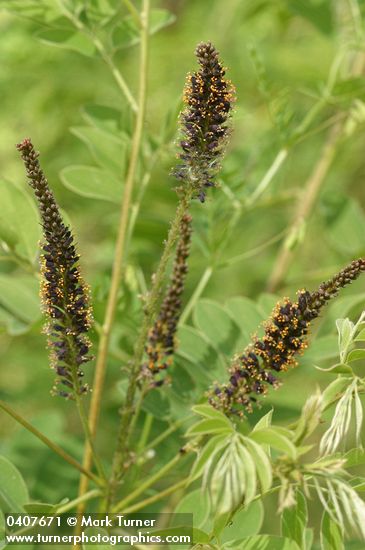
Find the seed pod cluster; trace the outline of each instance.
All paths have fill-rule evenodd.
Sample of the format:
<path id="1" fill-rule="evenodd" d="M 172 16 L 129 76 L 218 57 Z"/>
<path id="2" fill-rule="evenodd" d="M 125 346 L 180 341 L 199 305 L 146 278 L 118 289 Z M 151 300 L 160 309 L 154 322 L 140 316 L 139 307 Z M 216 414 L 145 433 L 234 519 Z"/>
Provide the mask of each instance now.
<path id="1" fill-rule="evenodd" d="M 180 227 L 180 237 L 177 245 L 170 283 L 166 291 L 157 319 L 149 332 L 147 344 L 145 349 L 147 360 L 142 369 L 142 373 L 146 376 L 152 378 L 152 386 L 156 387 L 161 385 L 167 380 L 162 374 L 172 362 L 172 357 L 176 347 L 176 331 L 181 312 L 182 300 L 182 296 L 184 289 L 185 281 L 188 271 L 188 266 L 187 261 L 189 256 L 191 239 L 192 227 L 191 228 L 192 219 L 190 215 L 186 214 L 182 219 Z"/>
<path id="2" fill-rule="evenodd" d="M 252 412 L 253 405 L 257 400 L 256 395 L 265 394 L 270 386 L 276 387 L 280 384 L 277 378 L 273 373 L 284 371 L 297 364 L 296 358 L 307 346 L 307 337 L 309 326 L 312 320 L 319 316 L 322 308 L 332 297 L 336 296 L 339 290 L 358 278 L 365 269 L 365 259 L 357 259 L 328 281 L 321 284 L 317 290 L 311 293 L 305 290 L 298 291 L 295 303 L 287 299 L 275 307 L 270 319 L 266 322 L 264 336 L 259 339 L 254 339 L 241 355 L 236 356 L 233 360 L 229 372 L 230 377 L 228 383 L 214 386 L 209 395 L 210 404 L 228 414 L 237 414 L 244 417 L 244 411 Z"/>
<path id="3" fill-rule="evenodd" d="M 193 186 L 196 195 L 201 202 L 205 201 L 206 188 L 215 186 L 214 178 L 220 167 L 220 162 L 230 129 L 227 123 L 230 117 L 234 100 L 234 87 L 225 77 L 225 71 L 219 60 L 219 54 L 213 45 L 209 42 L 199 44 L 196 49 L 196 56 L 201 70 L 188 75 L 184 96 L 186 107 L 181 116 L 181 128 L 182 138 L 180 142 L 181 151 L 178 156 L 183 163 L 174 170 L 174 175 L 185 183 Z"/>
<path id="4" fill-rule="evenodd" d="M 65 398 L 74 398 L 76 394 L 84 394 L 87 390 L 87 385 L 82 383 L 83 372 L 81 366 L 92 358 L 89 356 L 90 342 L 86 335 L 91 325 L 91 311 L 89 303 L 88 290 L 80 274 L 79 265 L 79 256 L 76 252 L 73 235 L 68 227 L 64 223 L 57 204 L 44 174 L 39 164 L 38 155 L 29 139 L 25 139 L 17 147 L 24 162 L 29 183 L 33 189 L 39 206 L 44 238 L 41 257 L 41 295 L 44 311 L 47 317 L 47 323 L 45 327 L 49 340 L 51 366 L 58 373 L 53 392 Z"/>

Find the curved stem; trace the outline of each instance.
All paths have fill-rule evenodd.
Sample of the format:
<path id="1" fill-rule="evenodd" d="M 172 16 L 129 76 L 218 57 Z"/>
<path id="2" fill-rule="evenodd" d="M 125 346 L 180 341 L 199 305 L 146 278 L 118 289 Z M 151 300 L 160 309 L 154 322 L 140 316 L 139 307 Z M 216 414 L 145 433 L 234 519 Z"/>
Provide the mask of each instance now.
<path id="1" fill-rule="evenodd" d="M 180 324 L 184 324 L 184 323 L 188 318 L 190 314 L 194 308 L 197 302 L 204 291 L 213 273 L 213 267 L 207 266 L 197 286 L 196 287 L 194 292 L 186 306 L 180 318 Z"/>
<path id="2" fill-rule="evenodd" d="M 81 472 L 85 476 L 99 485 L 101 484 L 101 480 L 91 472 L 84 469 L 82 465 L 78 463 L 75 459 L 60 447 L 49 439 L 36 428 L 32 425 L 15 411 L 6 403 L 0 400 L 0 408 L 31 433 L 41 441 L 54 452 L 72 466 Z"/>
<path id="3" fill-rule="evenodd" d="M 273 162 L 251 195 L 247 200 L 247 206 L 251 206 L 266 190 L 269 185 L 279 170 L 286 159 L 288 155 L 288 149 L 283 147 L 276 156 Z"/>
<path id="4" fill-rule="evenodd" d="M 98 497 L 101 495 L 101 491 L 98 489 L 94 489 L 75 499 L 56 509 L 53 513 L 56 515 L 62 514 L 70 510 L 71 510 L 81 503 L 86 502 L 90 500 Z"/>
<path id="5" fill-rule="evenodd" d="M 154 416 L 150 413 L 146 413 L 146 415 L 141 435 L 138 444 L 137 450 L 137 454 L 140 454 L 146 446 L 148 439 L 152 426 L 154 418 Z"/>
<path id="6" fill-rule="evenodd" d="M 159 491 L 157 494 L 147 498 L 146 499 L 128 507 L 126 509 L 120 510 L 127 514 L 132 513 L 144 508 L 145 507 L 158 501 L 184 487 L 190 482 L 190 478 L 188 477 L 162 491 Z"/>
<path id="7" fill-rule="evenodd" d="M 130 13 L 136 22 L 139 26 L 141 25 L 141 21 L 139 12 L 138 11 L 135 7 L 131 0 L 123 0 L 123 2 Z"/>
<path id="8" fill-rule="evenodd" d="M 281 240 L 287 234 L 287 230 L 285 229 L 270 239 L 254 248 L 242 253 L 242 254 L 235 256 L 223 261 L 218 266 L 224 268 L 247 259 L 249 259 L 257 255 L 263 251 L 267 248 Z"/>
<path id="9" fill-rule="evenodd" d="M 182 456 L 181 454 L 178 454 L 164 466 L 160 469 L 152 476 L 145 481 L 145 482 L 141 484 L 132 492 L 125 498 L 123 499 L 112 508 L 112 512 L 115 513 L 119 511 L 122 511 L 124 507 L 144 492 L 151 486 L 166 475 L 180 460 Z"/>
<path id="10" fill-rule="evenodd" d="M 194 417 L 194 415 L 189 415 L 179 420 L 170 425 L 167 429 L 149 443 L 142 449 L 141 448 L 141 453 L 144 453 L 149 450 L 152 449 L 158 445 L 171 434 L 178 429 L 186 422 L 192 420 Z"/>
<path id="11" fill-rule="evenodd" d="M 102 58 L 106 64 L 109 68 L 118 86 L 126 98 L 131 108 L 134 113 L 138 113 L 139 108 L 127 84 L 119 70 L 115 64 L 112 58 L 105 49 L 104 45 L 98 38 L 91 34 L 91 38 L 95 46 L 99 52 Z"/>
<path id="12" fill-rule="evenodd" d="M 342 136 L 345 124 L 345 121 L 338 121 L 330 130 L 318 160 L 312 172 L 303 188 L 304 192 L 300 195 L 294 215 L 292 224 L 289 230 L 289 238 L 283 242 L 276 259 L 272 273 L 267 286 L 267 291 L 274 292 L 284 279 L 287 273 L 295 253 L 294 249 L 290 245 L 291 241 L 296 238 L 297 235 L 312 211 L 317 199 L 320 190 L 335 157 L 338 145 Z M 339 70 L 340 64 L 344 56 L 344 51 L 334 61 L 327 85 L 327 95 L 329 95 L 335 83 Z M 351 76 L 358 76 L 363 72 L 365 60 L 364 54 L 361 52 L 356 55 L 351 64 L 349 72 Z"/>
<path id="13" fill-rule="evenodd" d="M 290 228 L 288 238 L 283 242 L 277 258 L 267 286 L 268 292 L 274 292 L 280 284 L 287 273 L 290 264 L 294 255 L 294 250 L 290 248 L 289 244 L 290 240 L 298 234 L 301 228 L 311 212 L 315 203 L 324 180 L 334 159 L 337 148 L 338 141 L 342 130 L 342 125 L 336 124 L 331 130 L 321 153 L 320 157 L 304 187 L 296 208 L 293 218 L 293 222 Z"/>
<path id="14" fill-rule="evenodd" d="M 108 53 L 103 43 L 83 24 L 81 20 L 74 15 L 71 11 L 69 11 L 62 0 L 58 0 L 63 13 L 75 27 L 79 31 L 87 36 L 93 43 L 103 60 L 109 68 L 119 88 L 127 100 L 133 112 L 137 113 L 138 109 L 138 106 L 123 76 L 114 63 L 113 59 Z"/>
<path id="15" fill-rule="evenodd" d="M 78 394 L 75 397 L 76 404 L 81 422 L 85 435 L 86 445 L 90 448 L 91 452 L 91 456 L 94 462 L 98 472 L 101 477 L 105 480 L 105 475 L 103 467 L 98 455 L 95 449 L 92 435 L 90 430 L 86 413 L 82 400 L 82 399 Z"/>
<path id="16" fill-rule="evenodd" d="M 118 234 L 116 243 L 111 283 L 104 322 L 102 328 L 93 386 L 93 391 L 90 405 L 89 422 L 91 437 L 95 439 L 100 410 L 102 392 L 104 384 L 106 365 L 112 327 L 115 315 L 121 278 L 127 238 L 130 209 L 138 159 L 141 145 L 146 103 L 148 48 L 148 32 L 149 0 L 144 0 L 143 12 L 141 18 L 142 26 L 140 62 L 140 74 L 139 105 L 132 142 L 131 155 L 122 200 Z M 92 452 L 90 446 L 86 444 L 83 465 L 87 468 L 91 461 Z M 79 492 L 80 496 L 87 491 L 88 480 L 81 477 Z"/>

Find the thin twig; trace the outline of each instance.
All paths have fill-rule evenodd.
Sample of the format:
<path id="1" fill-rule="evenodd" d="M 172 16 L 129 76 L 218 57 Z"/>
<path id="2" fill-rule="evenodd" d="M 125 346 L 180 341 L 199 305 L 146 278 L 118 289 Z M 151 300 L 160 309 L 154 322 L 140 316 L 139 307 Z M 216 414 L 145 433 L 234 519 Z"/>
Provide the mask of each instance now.
<path id="1" fill-rule="evenodd" d="M 91 34 L 91 38 L 95 46 L 99 52 L 102 58 L 106 64 L 109 68 L 118 86 L 128 101 L 131 108 L 134 113 L 138 114 L 139 107 L 138 106 L 127 84 L 119 70 L 115 64 L 112 58 L 108 53 L 105 48 L 103 44 L 98 38 Z"/>
<path id="2" fill-rule="evenodd" d="M 341 52 L 334 60 L 331 66 L 327 82 L 321 97 L 308 112 L 301 123 L 296 129 L 291 138 L 290 142 L 278 152 L 274 160 L 253 192 L 248 198 L 246 202 L 246 206 L 250 207 L 255 204 L 257 200 L 266 190 L 287 158 L 289 152 L 295 144 L 302 140 L 313 121 L 326 106 L 330 98 L 333 87 L 335 83 L 343 56 L 343 52 Z"/>
<path id="3" fill-rule="evenodd" d="M 257 201 L 258 198 L 264 193 L 271 182 L 281 167 L 288 155 L 288 149 L 283 147 L 276 156 L 273 162 L 255 189 L 251 196 L 248 197 L 247 202 L 247 206 L 250 206 Z"/>
<path id="4" fill-rule="evenodd" d="M 141 26 L 141 20 L 140 15 L 138 11 L 134 5 L 131 0 L 123 0 L 123 2 L 130 13 L 138 25 L 139 26 Z"/>
<path id="5" fill-rule="evenodd" d="M 125 509 L 119 509 L 116 511 L 122 511 L 129 514 L 137 511 L 149 505 L 154 503 L 175 492 L 179 489 L 184 487 L 188 485 L 190 481 L 189 476 L 166 489 L 157 493 L 157 494 L 135 504 L 130 506 Z"/>
<path id="6" fill-rule="evenodd" d="M 137 454 L 141 453 L 146 446 L 151 429 L 153 423 L 154 417 L 151 413 L 147 413 L 145 419 L 142 432 L 139 440 L 137 450 Z"/>
<path id="7" fill-rule="evenodd" d="M 97 36 L 94 35 L 82 22 L 79 18 L 78 18 L 70 11 L 66 7 L 63 0 L 58 0 L 63 13 L 75 27 L 79 31 L 87 36 L 93 43 L 103 60 L 109 68 L 119 88 L 127 100 L 133 112 L 138 113 L 138 106 L 123 76 L 114 63 L 113 59 L 108 53 L 104 45 Z"/>
<path id="8" fill-rule="evenodd" d="M 324 180 L 335 157 L 338 142 L 343 128 L 342 124 L 337 123 L 330 131 L 319 158 L 310 176 L 304 186 L 293 217 L 293 222 L 289 231 L 289 238 L 297 234 L 312 210 L 315 203 Z M 294 256 L 294 250 L 288 246 L 287 238 L 282 245 L 278 255 L 266 289 L 270 292 L 274 292 L 280 284 L 287 273 L 290 264 Z"/>
<path id="9" fill-rule="evenodd" d="M 101 495 L 101 491 L 98 489 L 94 489 L 75 499 L 63 505 L 56 509 L 53 513 L 55 515 L 59 515 L 64 513 L 77 507 L 80 503 L 89 501 L 90 500 L 98 497 Z"/>
<path id="10" fill-rule="evenodd" d="M 148 30 L 149 0 L 144 0 L 143 16 L 141 19 L 143 26 L 141 38 L 139 104 L 132 144 L 131 154 L 121 207 L 119 227 L 115 250 L 112 276 L 105 317 L 102 329 L 96 366 L 89 415 L 89 425 L 92 438 L 95 438 L 100 411 L 101 399 L 105 376 L 106 365 L 112 327 L 115 315 L 123 266 L 128 229 L 128 223 L 133 189 L 135 180 L 137 164 L 141 145 L 146 103 L 148 47 Z M 85 468 L 91 461 L 91 446 L 86 445 L 83 464 Z M 81 477 L 79 492 L 80 496 L 86 492 L 88 484 L 87 479 Z"/>
<path id="11" fill-rule="evenodd" d="M 259 254 L 267 248 L 271 246 L 281 240 L 287 233 L 287 228 L 270 239 L 254 248 L 247 251 L 239 255 L 235 256 L 223 261 L 219 265 L 219 267 L 224 268 L 247 259 L 249 259 Z"/>
<path id="12" fill-rule="evenodd" d="M 194 415 L 189 415 L 179 420 L 170 425 L 167 429 L 154 439 L 144 448 L 142 452 L 144 453 L 147 451 L 156 447 L 171 434 L 178 429 L 186 422 L 194 418 Z"/>
<path id="13" fill-rule="evenodd" d="M 334 124 L 330 130 L 318 160 L 311 174 L 303 188 L 303 193 L 300 195 L 294 215 L 292 224 L 289 230 L 289 239 L 296 236 L 312 211 L 323 183 L 335 157 L 336 151 L 344 130 L 345 120 L 341 120 Z M 266 289 L 270 292 L 274 292 L 280 284 L 284 280 L 295 254 L 295 250 L 288 245 L 290 241 L 285 240 L 280 249 L 270 278 Z M 346 53 L 341 51 L 336 57 L 332 65 L 327 83 L 325 97 L 329 97 L 334 86 L 338 75 L 341 63 Z M 365 58 L 364 53 L 360 52 L 354 57 L 349 70 L 350 76 L 357 76 L 362 74 L 364 68 Z"/>
<path id="14" fill-rule="evenodd" d="M 184 324 L 187 319 L 194 308 L 197 302 L 204 291 L 213 273 L 213 266 L 207 266 L 197 286 L 196 287 L 194 292 L 189 301 L 185 307 L 180 318 L 180 324 Z"/>
<path id="15" fill-rule="evenodd" d="M 216 267 L 224 268 L 241 261 L 252 258 L 273 244 L 282 239 L 283 236 L 287 234 L 287 230 L 285 230 L 276 235 L 269 240 L 246 252 L 228 259 L 221 262 L 217 259 L 215 263 Z M 208 266 L 203 273 L 201 278 L 195 290 L 183 312 L 180 319 L 180 324 L 183 324 L 188 318 L 205 289 L 212 276 L 214 271 L 212 266 Z"/>
<path id="16" fill-rule="evenodd" d="M 294 215 L 292 224 L 289 230 L 289 239 L 297 234 L 312 211 L 317 199 L 320 190 L 335 157 L 338 145 L 342 136 L 345 123 L 345 120 L 340 120 L 330 130 L 318 160 L 312 172 L 303 188 L 303 193 L 300 195 Z M 281 247 L 268 283 L 267 288 L 268 292 L 273 292 L 281 284 L 287 273 L 294 256 L 295 251 L 288 246 L 288 240 L 285 240 Z M 355 76 L 362 73 L 364 65 L 364 56 L 360 53 L 354 59 L 350 73 Z"/>
<path id="17" fill-rule="evenodd" d="M 91 457 L 94 462 L 98 472 L 101 478 L 105 479 L 105 475 L 104 471 L 103 466 L 95 449 L 94 444 L 93 437 L 90 430 L 86 413 L 82 399 L 81 395 L 76 395 L 75 399 L 77 408 L 85 437 L 85 443 L 90 449 L 91 453 Z"/>
<path id="18" fill-rule="evenodd" d="M 17 422 L 30 432 L 47 446 L 59 456 L 82 473 L 87 477 L 99 485 L 102 484 L 101 480 L 91 472 L 87 470 L 80 464 L 70 455 L 60 447 L 49 439 L 37 429 L 10 407 L 7 403 L 0 401 L 0 408 L 9 415 Z"/>
<path id="19" fill-rule="evenodd" d="M 161 468 L 152 476 L 148 478 L 145 482 L 141 484 L 133 491 L 129 495 L 123 499 L 112 508 L 113 513 L 123 510 L 123 508 L 137 497 L 142 494 L 150 487 L 162 478 L 172 469 L 173 469 L 180 460 L 183 455 L 178 454 L 171 460 Z"/>

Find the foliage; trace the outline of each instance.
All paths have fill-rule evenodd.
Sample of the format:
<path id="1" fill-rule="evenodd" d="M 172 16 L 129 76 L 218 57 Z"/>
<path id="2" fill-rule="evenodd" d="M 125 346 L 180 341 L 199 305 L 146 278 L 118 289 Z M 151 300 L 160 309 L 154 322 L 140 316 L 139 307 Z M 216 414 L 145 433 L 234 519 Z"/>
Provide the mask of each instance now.
<path id="1" fill-rule="evenodd" d="M 227 423 L 226 417 L 206 404 L 193 407 L 193 411 L 204 418 L 189 428 L 187 433 L 198 453 L 191 475 L 193 479 L 202 477 L 202 489 L 207 489 L 210 499 L 210 508 L 219 517 L 228 514 L 229 522 L 234 522 L 241 509 L 246 510 L 254 500 L 274 492 L 279 492 L 279 507 L 282 519 L 282 534 L 296 543 L 299 548 L 307 548 L 308 510 L 309 503 L 315 494 L 323 508 L 323 515 L 321 536 L 323 549 L 333 537 L 338 545 L 342 544 L 345 531 L 356 533 L 362 539 L 365 514 L 364 503 L 357 493 L 365 480 L 354 475 L 350 469 L 363 461 L 361 434 L 363 409 L 358 393 L 364 391 L 364 378 L 358 377 L 350 365 L 359 348 L 363 323 L 363 314 L 355 326 L 347 319 L 337 322 L 339 334 L 339 354 L 343 362 L 339 374 L 336 366 L 325 370 L 329 375 L 337 374 L 336 378 L 323 391 L 309 397 L 298 420 L 287 427 L 273 425 L 271 412 L 266 415 L 252 428 L 238 424 Z M 312 434 L 321 428 L 322 416 L 327 409 L 332 410 L 336 404 L 330 426 L 322 435 L 317 445 L 311 443 Z M 353 399 L 355 410 L 355 447 L 346 453 L 346 440 L 349 433 L 352 403 Z M 220 536 L 215 530 L 206 534 L 212 539 Z M 355 450 L 357 454 L 355 459 L 348 461 L 347 456 L 352 457 Z M 336 452 L 340 446 L 343 453 Z"/>
<path id="2" fill-rule="evenodd" d="M 363 131 L 365 94 L 363 70 L 364 5 L 356 0 L 343 3 L 333 0 L 228 2 L 155 2 L 127 0 L 1 0 L 0 19 L 4 92 L 1 107 L 2 178 L 0 184 L 0 348 L 3 359 L 0 371 L 0 534 L 4 532 L 4 512 L 75 510 L 84 444 L 74 405 L 48 396 L 53 376 L 49 371 L 38 298 L 40 218 L 12 144 L 31 134 L 42 154 L 43 168 L 77 240 L 83 272 L 90 285 L 95 323 L 91 335 L 96 360 L 84 373 L 91 387 L 108 331 L 104 361 L 107 368 L 97 437 L 86 428 L 108 476 L 120 424 L 119 409 L 124 407 L 130 442 L 114 465 L 127 464 L 108 497 L 120 511 L 162 512 L 166 506 L 178 513 L 194 512 L 194 548 L 320 550 L 362 549 L 365 536 L 364 474 L 365 456 L 362 445 L 365 342 L 364 297 L 361 279 L 330 304 L 313 327 L 308 348 L 300 358 L 298 368 L 281 376 L 282 387 L 268 393 L 257 408 L 243 420 L 227 416 L 207 404 L 207 390 L 216 383 L 225 384 L 230 361 L 250 343 L 253 335 L 264 336 L 264 322 L 281 296 L 293 296 L 299 287 L 315 288 L 364 251 Z M 152 388 L 137 381 L 130 404 L 131 365 L 156 277 L 161 271 L 161 284 L 149 314 L 153 318 L 168 280 L 174 245 L 162 263 L 161 254 L 178 199 L 171 171 L 175 165 L 182 91 L 186 73 L 196 71 L 192 52 L 197 43 L 211 40 L 218 48 L 237 91 L 232 136 L 215 189 L 208 189 L 206 203 L 192 202 L 193 236 L 182 309 L 176 336 L 176 351 L 168 372 L 171 384 Z M 103 466 L 85 468 L 91 479 L 84 503 L 89 511 L 97 511 L 103 487 Z M 116 234 L 125 219 L 122 254 L 116 254 Z M 133 407 L 140 411 L 128 422 Z M 146 102 L 146 115 L 137 122 Z M 126 216 L 118 214 L 126 203 Z"/>

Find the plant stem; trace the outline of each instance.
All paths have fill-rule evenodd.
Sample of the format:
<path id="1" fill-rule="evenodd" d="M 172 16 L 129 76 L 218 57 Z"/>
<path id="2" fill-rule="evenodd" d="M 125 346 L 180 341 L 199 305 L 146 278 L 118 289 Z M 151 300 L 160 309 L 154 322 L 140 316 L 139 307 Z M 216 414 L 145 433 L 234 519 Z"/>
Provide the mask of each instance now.
<path id="1" fill-rule="evenodd" d="M 172 433 L 178 429 L 186 422 L 196 417 L 194 416 L 196 415 L 189 415 L 184 418 L 180 420 L 175 422 L 168 428 L 153 440 L 144 448 L 144 452 L 155 447 L 159 444 L 165 439 Z"/>
<path id="2" fill-rule="evenodd" d="M 96 37 L 93 34 L 91 37 L 102 58 L 106 64 L 109 68 L 118 86 L 126 98 L 131 108 L 134 113 L 138 114 L 139 108 L 127 84 L 122 75 L 114 63 L 112 58 L 105 49 L 103 43 Z"/>
<path id="3" fill-rule="evenodd" d="M 143 457 L 142 452 L 147 442 L 149 435 L 153 422 L 154 416 L 150 413 L 146 413 L 144 422 L 142 432 L 139 439 L 137 447 L 136 452 L 137 457 Z M 139 479 L 140 469 L 143 461 L 136 461 L 136 462 L 130 476 L 131 482 L 132 487 L 138 477 Z"/>
<path id="4" fill-rule="evenodd" d="M 248 197 L 247 202 L 247 206 L 251 206 L 265 191 L 281 167 L 287 157 L 288 153 L 288 149 L 283 147 L 278 153 L 275 158 L 273 162 L 261 180 L 252 194 Z"/>
<path id="5" fill-rule="evenodd" d="M 141 21 L 140 16 L 138 11 L 135 7 L 131 0 L 123 0 L 123 2 L 130 13 L 138 25 L 141 26 Z"/>
<path id="6" fill-rule="evenodd" d="M 166 489 L 157 493 L 157 494 L 135 504 L 130 506 L 123 510 L 117 510 L 126 513 L 132 513 L 144 508 L 145 507 L 156 502 L 173 493 L 179 489 L 186 486 L 190 480 L 189 476 Z"/>
<path id="7" fill-rule="evenodd" d="M 86 502 L 90 500 L 98 497 L 102 494 L 100 490 L 98 489 L 94 489 L 75 499 L 56 509 L 52 514 L 57 515 L 62 514 L 74 508 L 80 504 L 81 503 Z"/>
<path id="8" fill-rule="evenodd" d="M 194 308 L 197 302 L 204 291 L 213 273 L 213 266 L 207 266 L 194 292 L 181 315 L 180 319 L 180 323 L 183 324 L 188 318 L 190 314 Z"/>
<path id="9" fill-rule="evenodd" d="M 289 239 L 297 234 L 301 227 L 309 216 L 314 206 L 322 185 L 335 157 L 336 151 L 344 129 L 345 121 L 337 121 L 330 130 L 318 160 L 309 178 L 304 186 L 304 192 L 300 195 L 289 232 Z M 288 246 L 288 240 L 285 240 L 280 249 L 270 278 L 267 287 L 268 292 L 273 292 L 281 284 L 287 273 L 294 256 L 294 250 Z M 325 95 L 321 104 L 321 108 L 326 103 L 326 98 L 330 96 L 337 79 L 341 63 L 345 54 L 343 50 L 335 59 L 332 65 L 328 79 Z M 349 76 L 355 77 L 361 75 L 364 69 L 365 57 L 363 52 L 359 52 L 353 59 L 349 68 Z M 356 35 L 360 28 L 356 28 L 358 12 L 355 9 L 352 13 L 354 20 Z M 306 122 L 304 125 L 309 126 Z"/>
<path id="10" fill-rule="evenodd" d="M 179 454 L 177 455 L 143 483 L 138 486 L 134 491 L 130 493 L 127 497 L 123 499 L 112 508 L 113 513 L 123 510 L 123 508 L 137 497 L 143 493 L 151 486 L 167 474 L 180 460 L 182 455 Z"/>
<path id="11" fill-rule="evenodd" d="M 70 11 L 66 7 L 63 0 L 58 0 L 63 14 L 69 19 L 76 29 L 87 36 L 91 40 L 101 56 L 103 60 L 109 68 L 119 88 L 127 100 L 133 112 L 137 113 L 138 107 L 136 102 L 126 82 L 117 67 L 116 67 L 112 58 L 108 53 L 103 44 L 82 22 L 79 18 L 78 18 Z"/>
<path id="12" fill-rule="evenodd" d="M 126 249 L 130 248 L 128 247 L 129 243 L 131 239 L 138 216 L 143 197 L 152 175 L 152 171 L 159 157 L 161 152 L 161 148 L 154 152 L 154 153 L 150 158 L 150 163 L 140 182 L 138 189 L 138 194 L 133 204 L 131 204 L 130 212 L 130 216 L 127 241 Z"/>
<path id="13" fill-rule="evenodd" d="M 180 322 L 182 325 L 188 318 L 205 289 L 213 274 L 214 270 L 213 266 L 207 266 L 194 292 L 181 315 Z M 219 262 L 219 258 L 216 258 L 215 266 L 223 268 L 227 267 L 237 262 L 253 257 L 281 239 L 288 231 L 285 230 L 264 243 L 240 255 L 231 258 L 222 262 Z"/>
<path id="14" fill-rule="evenodd" d="M 136 342 L 134 356 L 131 364 L 129 376 L 129 383 L 126 397 L 121 416 L 121 421 L 113 463 L 112 476 L 110 482 L 110 494 L 109 501 L 111 501 L 115 492 L 118 482 L 123 474 L 124 466 L 128 453 L 131 422 L 135 412 L 134 401 L 137 388 L 137 383 L 144 351 L 145 344 L 151 324 L 157 308 L 169 260 L 179 235 L 181 221 L 189 207 L 193 191 L 191 187 L 188 187 L 184 195 L 179 202 L 174 219 L 171 225 L 160 262 L 153 278 L 152 288 L 147 298 L 145 305 L 145 314 L 140 333 Z"/>
<path id="15" fill-rule="evenodd" d="M 289 230 L 289 237 L 283 242 L 278 255 L 272 272 L 268 282 L 267 289 L 270 292 L 274 292 L 284 279 L 294 256 L 294 250 L 288 246 L 289 239 L 298 233 L 311 212 L 315 203 L 324 180 L 334 159 L 343 126 L 341 123 L 337 123 L 330 131 L 319 158 L 309 178 L 303 187 L 303 193 L 300 195 L 294 215 L 292 224 Z"/>
<path id="16" fill-rule="evenodd" d="M 88 478 L 95 482 L 96 484 L 101 485 L 101 480 L 96 476 L 92 472 L 88 471 L 71 456 L 59 446 L 51 441 L 43 434 L 15 411 L 6 403 L 0 400 L 0 408 L 5 412 L 10 415 L 13 419 L 25 428 L 59 456 L 82 473 Z"/>
<path id="17" fill-rule="evenodd" d="M 115 249 L 112 276 L 105 317 L 100 338 L 98 355 L 96 364 L 92 395 L 89 414 L 89 422 L 91 437 L 95 438 L 100 411 L 101 400 L 104 383 L 107 359 L 111 333 L 117 303 L 126 245 L 128 224 L 133 189 L 135 180 L 137 164 L 141 145 L 146 103 L 147 81 L 148 47 L 149 0 L 144 0 L 143 9 L 141 20 L 142 25 L 141 38 L 140 69 L 139 104 L 132 144 L 131 154 L 122 201 L 121 208 L 118 234 Z M 92 452 L 90 446 L 86 444 L 83 464 L 86 469 L 91 462 L 91 456 Z M 87 491 L 88 482 L 86 478 L 81 478 L 79 492 L 80 496 Z"/>
<path id="18" fill-rule="evenodd" d="M 76 404 L 81 422 L 84 432 L 85 436 L 86 444 L 91 450 L 91 455 L 99 474 L 101 478 L 105 479 L 105 475 L 103 467 L 98 455 L 96 451 L 94 446 L 93 439 L 89 426 L 87 417 L 81 395 L 76 394 L 75 398 Z"/>
<path id="19" fill-rule="evenodd" d="M 235 256 L 223 261 L 219 265 L 219 267 L 223 268 L 253 257 L 265 250 L 267 248 L 279 241 L 281 241 L 284 236 L 287 235 L 287 229 L 279 233 L 270 239 L 254 248 L 247 251 L 239 255 Z"/>
<path id="20" fill-rule="evenodd" d="M 309 111 L 302 122 L 297 128 L 293 134 L 290 144 L 280 150 L 276 156 L 273 162 L 253 192 L 248 198 L 246 204 L 250 208 L 266 190 L 288 156 L 289 150 L 291 148 L 299 141 L 300 141 L 310 125 L 327 104 L 331 94 L 333 87 L 335 83 L 343 53 L 341 52 L 339 56 L 336 57 L 331 67 L 325 89 L 321 97 Z"/>

